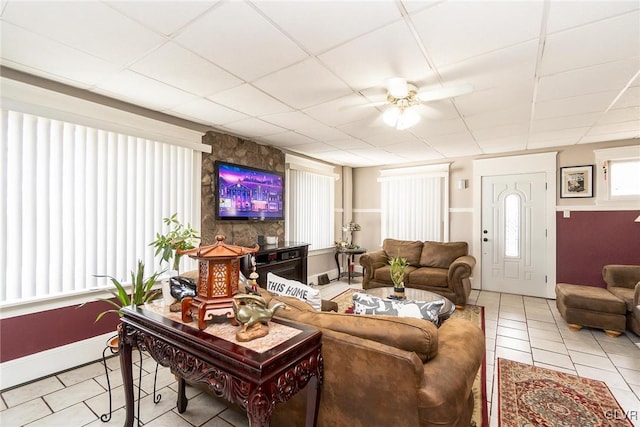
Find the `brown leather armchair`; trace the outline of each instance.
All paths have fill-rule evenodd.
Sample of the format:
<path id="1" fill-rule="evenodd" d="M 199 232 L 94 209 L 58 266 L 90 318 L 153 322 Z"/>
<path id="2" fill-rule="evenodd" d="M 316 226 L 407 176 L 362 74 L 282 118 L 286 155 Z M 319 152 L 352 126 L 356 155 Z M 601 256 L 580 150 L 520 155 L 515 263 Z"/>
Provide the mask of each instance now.
<path id="1" fill-rule="evenodd" d="M 617 297 L 624 301 L 627 313 L 627 328 L 640 335 L 640 308 L 637 307 L 640 303 L 640 265 L 607 265 L 603 267 L 602 275 L 608 290 Z"/>

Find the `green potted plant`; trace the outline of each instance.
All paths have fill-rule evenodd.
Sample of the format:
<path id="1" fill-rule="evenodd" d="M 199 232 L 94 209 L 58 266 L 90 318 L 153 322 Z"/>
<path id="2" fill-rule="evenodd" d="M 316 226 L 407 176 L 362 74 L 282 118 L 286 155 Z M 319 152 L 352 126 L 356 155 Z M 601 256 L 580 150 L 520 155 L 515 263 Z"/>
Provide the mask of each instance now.
<path id="1" fill-rule="evenodd" d="M 161 254 L 161 260 L 170 264 L 173 271 L 178 274 L 179 270 L 179 266 L 183 251 L 194 248 L 196 243 L 200 238 L 197 231 L 192 228 L 190 224 L 184 226 L 177 218 L 177 213 L 175 213 L 168 218 L 164 218 L 163 221 L 170 230 L 165 234 L 157 233 L 156 240 L 148 245 L 156 248 L 155 256 Z"/>
<path id="2" fill-rule="evenodd" d="M 153 288 L 156 283 L 158 276 L 162 273 L 155 272 L 150 276 L 146 278 L 144 276 L 145 267 L 143 261 L 138 260 L 137 272 L 131 271 L 131 292 L 129 293 L 124 285 L 115 278 L 107 275 L 98 275 L 95 277 L 108 277 L 116 289 L 108 291 L 115 297 L 115 301 L 112 299 L 99 299 L 113 305 L 115 308 L 99 313 L 94 322 L 98 321 L 106 314 L 112 312 L 118 313 L 119 316 L 123 316 L 121 311 L 123 307 L 140 305 L 150 301 L 159 293 L 159 290 Z"/>
<path id="3" fill-rule="evenodd" d="M 404 280 L 406 269 L 409 264 L 407 259 L 399 256 L 389 258 L 389 263 L 390 269 L 391 279 L 394 285 L 394 295 L 397 297 L 404 298 Z"/>

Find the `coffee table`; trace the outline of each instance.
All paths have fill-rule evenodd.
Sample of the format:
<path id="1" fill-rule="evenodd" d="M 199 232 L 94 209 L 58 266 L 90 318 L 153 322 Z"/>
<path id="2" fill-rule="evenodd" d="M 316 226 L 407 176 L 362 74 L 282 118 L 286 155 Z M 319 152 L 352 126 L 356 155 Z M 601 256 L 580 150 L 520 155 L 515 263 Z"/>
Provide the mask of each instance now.
<path id="1" fill-rule="evenodd" d="M 440 325 L 451 316 L 455 310 L 455 305 L 444 296 L 428 291 L 412 288 L 405 288 L 405 294 L 406 300 L 411 300 L 425 302 L 429 302 L 439 300 L 444 300 L 444 304 L 438 315 Z M 390 295 L 394 294 L 394 287 L 379 287 L 377 288 L 373 288 L 362 291 L 367 294 L 382 298 L 386 298 Z"/>

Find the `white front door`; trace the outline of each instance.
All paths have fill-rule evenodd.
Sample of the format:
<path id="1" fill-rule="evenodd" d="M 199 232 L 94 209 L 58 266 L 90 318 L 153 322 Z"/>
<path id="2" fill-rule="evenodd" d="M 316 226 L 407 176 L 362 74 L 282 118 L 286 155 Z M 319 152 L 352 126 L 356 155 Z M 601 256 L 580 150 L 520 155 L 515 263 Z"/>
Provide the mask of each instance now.
<path id="1" fill-rule="evenodd" d="M 529 173 L 524 174 L 482 177 L 481 243 L 482 247 L 482 289 L 493 291 L 540 297 L 546 297 L 546 246 L 546 173 Z"/>

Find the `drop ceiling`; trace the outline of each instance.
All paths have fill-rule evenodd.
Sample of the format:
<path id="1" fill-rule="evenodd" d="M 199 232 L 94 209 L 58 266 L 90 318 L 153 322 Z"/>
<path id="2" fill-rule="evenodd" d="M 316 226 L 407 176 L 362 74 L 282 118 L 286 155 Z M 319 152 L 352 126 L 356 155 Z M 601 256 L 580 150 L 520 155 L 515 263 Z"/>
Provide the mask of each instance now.
<path id="1" fill-rule="evenodd" d="M 1 65 L 208 126 L 217 130 L 334 163 L 354 167 L 436 161 L 441 159 L 521 151 L 640 137 L 640 1 L 631 1 L 216 1 L 38 1 L 6 0 L 1 3 Z M 384 125 L 385 80 L 397 76 L 406 78 L 422 90 L 470 83 L 474 92 L 454 98 L 424 103 L 418 107 L 422 121 L 403 132 Z"/>

